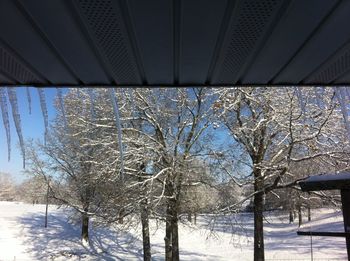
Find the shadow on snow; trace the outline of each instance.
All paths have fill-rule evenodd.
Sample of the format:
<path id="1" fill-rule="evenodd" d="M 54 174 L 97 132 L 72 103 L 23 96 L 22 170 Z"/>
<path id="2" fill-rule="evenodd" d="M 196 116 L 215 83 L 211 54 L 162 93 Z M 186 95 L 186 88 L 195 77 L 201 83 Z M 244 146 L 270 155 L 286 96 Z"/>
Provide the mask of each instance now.
<path id="1" fill-rule="evenodd" d="M 80 224 L 69 223 L 66 216 L 60 211 L 49 214 L 48 221 L 48 227 L 44 229 L 44 214 L 37 213 L 18 218 L 19 223 L 24 227 L 19 236 L 24 237 L 24 243 L 27 247 L 26 251 L 37 260 L 66 260 L 70 259 L 75 260 L 103 260 L 107 261 L 118 260 L 143 260 L 142 241 L 129 232 L 124 230 L 120 230 L 103 227 L 94 227 L 90 224 L 91 229 L 89 230 L 90 240 L 90 246 L 87 247 L 83 245 L 80 239 Z M 164 244 L 152 244 L 152 260 L 159 261 L 164 259 Z M 185 260 L 201 260 L 205 257 L 209 257 L 196 252 L 188 251 L 181 251 L 181 257 Z"/>

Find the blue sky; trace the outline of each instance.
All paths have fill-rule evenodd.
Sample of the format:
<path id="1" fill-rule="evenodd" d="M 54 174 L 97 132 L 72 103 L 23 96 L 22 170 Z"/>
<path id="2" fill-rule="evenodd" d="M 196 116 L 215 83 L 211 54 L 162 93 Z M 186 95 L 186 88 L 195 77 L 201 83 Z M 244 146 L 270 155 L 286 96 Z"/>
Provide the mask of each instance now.
<path id="1" fill-rule="evenodd" d="M 16 87 L 19 108 L 21 119 L 22 132 L 25 140 L 29 138 L 37 139 L 38 138 L 42 139 L 44 132 L 44 123 L 37 91 L 37 89 L 30 87 L 32 112 L 30 115 L 26 91 L 26 87 Z M 21 173 L 23 169 L 22 162 L 22 157 L 18 145 L 18 138 L 14 124 L 10 104 L 9 109 L 11 129 L 11 159 L 8 163 L 7 156 L 7 144 L 5 131 L 1 117 L 0 124 L 0 172 L 10 173 L 16 182 L 19 182 L 25 179 L 25 175 Z M 45 93 L 48 110 L 49 121 L 55 116 L 55 110 L 53 106 L 53 102 L 56 94 L 56 88 L 45 88 Z"/>

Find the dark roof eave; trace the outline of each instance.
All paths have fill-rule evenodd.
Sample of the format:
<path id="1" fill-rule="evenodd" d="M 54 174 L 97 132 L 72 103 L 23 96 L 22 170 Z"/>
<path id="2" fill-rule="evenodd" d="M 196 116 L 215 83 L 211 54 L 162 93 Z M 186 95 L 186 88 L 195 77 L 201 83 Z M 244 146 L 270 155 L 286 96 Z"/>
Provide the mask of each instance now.
<path id="1" fill-rule="evenodd" d="M 321 175 L 311 176 L 306 179 L 303 181 L 299 182 L 300 188 L 301 186 L 302 191 L 310 191 L 331 190 L 337 190 L 350 189 L 350 173 L 348 172 L 344 172 L 344 173 L 328 175 Z"/>

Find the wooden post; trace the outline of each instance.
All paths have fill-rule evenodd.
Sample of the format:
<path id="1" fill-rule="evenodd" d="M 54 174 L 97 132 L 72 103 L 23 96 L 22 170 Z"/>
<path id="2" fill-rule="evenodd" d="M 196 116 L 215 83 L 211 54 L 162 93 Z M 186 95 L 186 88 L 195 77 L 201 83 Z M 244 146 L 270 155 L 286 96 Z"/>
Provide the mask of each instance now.
<path id="1" fill-rule="evenodd" d="M 350 231 L 350 190 L 346 189 L 342 189 L 341 192 L 342 209 L 343 215 L 344 225 L 344 229 L 345 233 L 349 233 Z M 346 244 L 347 248 L 348 260 L 350 261 L 350 236 L 348 235 L 346 235 Z"/>
<path id="2" fill-rule="evenodd" d="M 50 181 L 48 178 L 47 182 L 47 186 L 46 201 L 45 216 L 45 228 L 47 228 L 48 222 L 48 212 L 49 198 L 50 188 L 49 181 Z"/>

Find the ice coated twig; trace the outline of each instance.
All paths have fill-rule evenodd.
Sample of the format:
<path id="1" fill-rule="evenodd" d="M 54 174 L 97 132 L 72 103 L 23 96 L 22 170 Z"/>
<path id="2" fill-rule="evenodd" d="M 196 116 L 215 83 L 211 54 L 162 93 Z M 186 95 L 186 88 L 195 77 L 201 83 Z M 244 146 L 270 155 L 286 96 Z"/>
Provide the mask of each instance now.
<path id="1" fill-rule="evenodd" d="M 3 122 L 6 134 L 8 151 L 8 161 L 10 161 L 11 151 L 11 142 L 10 127 L 8 110 L 8 106 L 5 92 L 4 88 L 0 88 L 0 104 L 2 115 Z"/>
<path id="2" fill-rule="evenodd" d="M 18 135 L 20 146 L 22 152 L 23 162 L 23 168 L 25 168 L 25 152 L 24 143 L 21 126 L 21 121 L 19 112 L 18 108 L 18 104 L 16 91 L 14 87 L 7 87 L 7 89 L 9 100 L 11 105 L 13 118 L 15 125 L 16 131 Z"/>
<path id="3" fill-rule="evenodd" d="M 109 90 L 108 88 L 110 98 L 112 103 L 114 114 L 116 122 L 116 126 L 118 131 L 118 139 L 120 154 L 121 173 L 121 180 L 124 181 L 124 165 L 123 161 L 124 155 L 123 157 L 124 152 L 123 151 L 122 136 L 121 125 L 120 120 L 119 109 L 116 97 L 114 88 L 110 88 Z"/>

